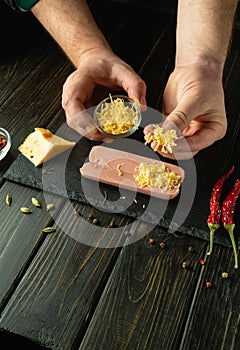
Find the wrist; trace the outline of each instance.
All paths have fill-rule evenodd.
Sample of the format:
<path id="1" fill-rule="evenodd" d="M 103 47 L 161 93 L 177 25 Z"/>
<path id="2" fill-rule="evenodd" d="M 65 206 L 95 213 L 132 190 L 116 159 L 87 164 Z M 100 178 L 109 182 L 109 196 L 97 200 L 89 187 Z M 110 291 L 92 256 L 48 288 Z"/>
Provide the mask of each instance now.
<path id="1" fill-rule="evenodd" d="M 75 62 L 73 62 L 76 68 L 84 61 L 88 60 L 92 60 L 95 61 L 103 57 L 111 57 L 115 54 L 113 52 L 107 43 L 106 44 L 105 46 L 103 42 L 100 43 L 96 42 L 95 45 L 88 46 L 82 47 L 76 54 L 75 52 L 76 56 Z"/>
<path id="2" fill-rule="evenodd" d="M 183 67 L 195 65 L 217 76 L 222 76 L 224 65 L 224 60 L 221 60 L 214 55 L 210 50 L 206 52 L 202 52 L 201 50 L 191 50 L 191 54 L 190 55 L 188 50 L 180 54 L 176 53 L 175 65 L 176 69 L 178 67 Z"/>

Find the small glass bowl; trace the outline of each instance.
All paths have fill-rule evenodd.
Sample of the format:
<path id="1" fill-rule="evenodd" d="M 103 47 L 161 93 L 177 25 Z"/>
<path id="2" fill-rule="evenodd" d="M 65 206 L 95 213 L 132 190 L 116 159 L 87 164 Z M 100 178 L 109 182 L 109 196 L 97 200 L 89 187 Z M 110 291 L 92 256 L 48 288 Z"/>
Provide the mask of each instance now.
<path id="1" fill-rule="evenodd" d="M 11 139 L 10 135 L 7 130 L 3 129 L 5 128 L 0 128 L 0 136 L 1 136 L 6 139 L 7 142 L 5 147 L 3 147 L 0 151 L 0 161 L 6 156 L 11 147 Z"/>
<path id="2" fill-rule="evenodd" d="M 138 128 L 140 124 L 141 120 L 141 115 L 140 106 L 138 102 L 124 95 L 110 95 L 110 96 L 101 101 L 95 108 L 93 118 L 96 126 L 99 131 L 104 135 L 109 138 L 121 138 L 129 136 L 135 132 Z M 103 112 L 108 122 L 106 123 L 102 121 L 103 117 Z M 115 117 L 118 113 L 118 118 L 116 119 Z M 120 120 L 122 115 L 123 120 L 124 121 Z M 128 118 L 131 121 L 128 124 Z"/>

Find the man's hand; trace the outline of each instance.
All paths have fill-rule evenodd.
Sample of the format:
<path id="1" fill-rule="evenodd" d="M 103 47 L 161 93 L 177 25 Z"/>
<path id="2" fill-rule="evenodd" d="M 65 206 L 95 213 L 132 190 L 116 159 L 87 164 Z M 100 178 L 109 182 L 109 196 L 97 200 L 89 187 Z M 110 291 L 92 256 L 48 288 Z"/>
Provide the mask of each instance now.
<path id="1" fill-rule="evenodd" d="M 63 87 L 62 101 L 62 105 L 65 111 L 68 125 L 83 135 L 93 140 L 103 140 L 105 137 L 96 131 L 92 117 L 86 110 L 88 107 L 93 106 L 98 102 L 110 91 L 118 91 L 124 89 L 127 93 L 129 97 L 139 101 L 142 105 L 146 105 L 146 86 L 142 79 L 137 75 L 131 67 L 114 54 L 111 50 L 105 49 L 93 49 L 86 52 L 82 55 L 78 68 L 68 77 Z"/>
<path id="2" fill-rule="evenodd" d="M 202 149 L 208 147 L 216 141 L 220 139 L 225 135 L 227 127 L 227 122 L 224 101 L 224 96 L 222 84 L 222 73 L 210 65 L 193 64 L 185 67 L 177 67 L 170 76 L 163 95 L 163 114 L 167 117 L 162 125 L 164 130 L 172 129 L 176 129 L 178 136 L 182 135 L 185 138 L 180 138 L 177 142 L 173 155 L 166 155 L 171 158 L 186 159 L 191 157 Z M 145 137 L 153 130 L 153 126 L 147 126 L 145 129 Z M 150 145 L 154 148 L 155 144 Z"/>

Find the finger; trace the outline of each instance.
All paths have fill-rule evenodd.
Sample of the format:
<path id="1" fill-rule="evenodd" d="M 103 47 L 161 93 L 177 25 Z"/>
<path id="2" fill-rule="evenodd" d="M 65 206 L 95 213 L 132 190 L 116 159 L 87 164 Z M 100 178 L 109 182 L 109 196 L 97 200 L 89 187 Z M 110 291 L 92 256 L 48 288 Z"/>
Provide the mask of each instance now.
<path id="1" fill-rule="evenodd" d="M 204 128 L 199 130 L 195 133 L 188 137 L 180 137 L 177 142 L 177 145 L 173 149 L 173 154 L 165 154 L 158 152 L 163 156 L 174 159 L 188 159 L 194 156 L 198 152 L 210 146 L 219 139 L 223 137 L 225 133 L 220 133 L 214 132 L 213 128 Z M 152 142 L 151 145 L 152 148 L 156 147 L 156 142 Z"/>
<path id="2" fill-rule="evenodd" d="M 126 68 L 128 69 L 121 69 L 116 76 L 117 83 L 127 92 L 129 97 L 133 99 L 138 101 L 143 107 L 146 107 L 147 103 L 146 102 L 146 85 L 145 83 L 136 72 L 129 67 Z"/>
<path id="3" fill-rule="evenodd" d="M 158 151 L 160 150 L 155 150 L 155 152 L 159 154 L 165 158 L 182 160 L 187 159 L 189 159 L 195 156 L 195 153 L 196 155 L 198 151 L 192 151 L 189 146 L 185 146 L 184 149 L 182 146 L 180 151 L 177 147 L 176 148 L 175 146 L 172 153 L 165 153 Z M 153 150 L 154 150 L 157 145 L 157 143 L 153 141 L 150 145 Z"/>
<path id="4" fill-rule="evenodd" d="M 197 151 L 195 152 L 174 152 L 174 154 L 163 154 L 160 152 L 158 152 L 162 157 L 174 160 L 187 160 L 192 158 L 199 152 Z"/>
<path id="5" fill-rule="evenodd" d="M 220 131 L 221 130 L 214 129 L 211 127 L 205 127 L 201 129 L 200 129 L 196 132 L 190 136 L 186 137 L 184 137 L 177 142 L 177 146 L 176 147 L 177 151 L 182 152 L 184 152 L 186 148 L 185 143 L 187 143 L 192 152 L 200 151 L 201 150 L 210 146 L 215 142 L 220 139 L 224 137 L 225 133 L 224 130 Z"/>
<path id="6" fill-rule="evenodd" d="M 84 105 L 80 100 L 76 98 L 72 98 L 74 99 L 69 99 L 67 103 L 65 103 L 64 107 L 66 116 L 68 120 L 69 119 L 74 118 L 79 114 L 79 116 L 81 116 L 81 112 L 84 112 L 86 109 Z"/>
<path id="7" fill-rule="evenodd" d="M 146 86 L 144 82 L 142 81 L 136 81 L 130 86 L 132 87 L 126 88 L 126 92 L 127 91 L 129 97 L 137 101 L 144 107 L 148 106 L 147 105 L 146 98 Z M 143 108 L 144 110 L 146 109 L 144 108 Z"/>
<path id="8" fill-rule="evenodd" d="M 180 136 L 176 142 L 176 146 L 172 147 L 172 153 L 164 153 L 160 151 L 160 147 L 158 150 L 157 148 L 158 144 L 156 141 L 152 141 L 149 146 L 158 153 L 165 157 L 173 159 L 188 159 L 194 156 L 195 152 L 193 152 L 187 141 L 187 139 L 182 136 Z M 145 127 L 144 132 L 144 138 L 147 142 L 149 139 L 149 135 L 154 133 L 154 131 L 156 124 L 150 124 Z"/>
<path id="9" fill-rule="evenodd" d="M 88 96 L 92 94 L 94 87 L 90 80 L 83 76 L 79 80 L 79 75 L 76 71 L 70 75 L 63 86 L 62 99 L 62 106 L 65 111 L 66 115 L 70 117 L 75 115 L 79 112 L 85 110 L 85 104 L 88 98 Z"/>
<path id="10" fill-rule="evenodd" d="M 157 125 L 161 126 L 161 124 L 150 124 L 146 125 L 146 126 L 143 131 L 145 136 L 149 136 L 147 135 L 154 133 L 154 130 L 156 126 Z"/>
<path id="11" fill-rule="evenodd" d="M 67 122 L 70 127 L 78 132 L 83 136 L 89 138 L 87 139 L 98 141 L 109 140 L 97 130 L 94 122 L 92 116 L 88 113 L 84 104 L 86 97 L 87 99 L 86 89 L 87 85 L 90 92 L 93 90 L 93 86 L 90 84 L 88 79 L 86 80 L 83 75 L 81 80 L 77 79 L 78 77 L 77 72 L 74 72 L 66 81 L 63 87 L 62 105 L 65 110 L 66 118 Z M 88 84 L 84 87 L 84 84 Z"/>
<path id="12" fill-rule="evenodd" d="M 78 112 L 78 113 L 72 116 L 67 116 L 67 122 L 70 127 L 78 132 L 83 136 L 91 140 L 98 141 L 110 141 L 113 139 L 108 138 L 99 132 L 96 127 L 92 117 L 86 110 L 84 111 Z"/>

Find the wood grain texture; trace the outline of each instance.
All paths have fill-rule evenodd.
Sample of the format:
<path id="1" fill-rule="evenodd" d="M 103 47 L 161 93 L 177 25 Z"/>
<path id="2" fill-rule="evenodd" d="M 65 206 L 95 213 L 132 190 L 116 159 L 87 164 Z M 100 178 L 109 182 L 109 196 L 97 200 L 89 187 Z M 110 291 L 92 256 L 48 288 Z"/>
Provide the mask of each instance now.
<path id="1" fill-rule="evenodd" d="M 200 276 L 198 287 L 194 296 L 185 329 L 183 338 L 181 344 L 180 349 L 197 349 L 216 350 L 221 349 L 234 350 L 240 348 L 240 341 L 239 320 L 240 310 L 239 289 L 240 271 L 234 269 L 234 262 L 232 250 L 218 245 L 215 245 L 213 254 L 206 260 L 206 264 L 202 268 L 202 272 Z M 229 277 L 226 279 L 222 277 L 222 272 L 227 272 Z M 206 281 L 213 283 L 211 288 L 206 288 Z"/>
<path id="2" fill-rule="evenodd" d="M 119 249 L 102 249 L 81 244 L 81 235 L 94 235 L 96 231 L 102 230 L 103 234 L 107 232 L 107 228 L 94 225 L 90 225 L 88 221 L 84 221 L 80 226 L 72 220 L 73 208 L 70 209 L 60 214 L 61 220 L 57 232 L 48 236 L 43 243 L 29 268 L 2 314 L 0 321 L 0 327 L 21 335 L 51 349 L 69 349 L 73 347 L 75 342 L 79 342 L 82 337 L 108 278 L 111 272 L 117 257 Z M 101 224 L 107 227 L 112 219 L 112 215 L 105 214 L 98 219 Z M 77 205 L 76 207 L 82 216 L 92 213 L 90 207 Z M 72 224 L 72 232 L 79 233 L 78 240 L 72 238 L 63 231 L 67 231 Z M 128 221 L 122 218 L 122 229 L 123 239 L 126 239 L 124 232 L 124 226 Z"/>
<path id="3" fill-rule="evenodd" d="M 45 237 L 40 230 L 50 224 L 52 220 L 46 209 L 46 204 L 43 195 L 39 191 L 8 182 L 0 188 L 0 209 L 1 213 L 0 228 L 1 233 L 0 238 L 0 274 L 1 278 L 0 289 L 0 310 L 2 310 L 17 285 L 21 279 L 32 259 Z M 31 201 L 32 197 L 36 197 L 42 204 L 42 208 L 38 208 L 34 207 Z M 29 207 L 33 212 L 29 214 L 25 214 L 20 211 L 21 207 Z M 7 194 L 11 194 L 12 200 L 10 207 L 6 204 L 5 199 Z M 53 195 L 53 200 L 58 207 L 62 200 Z"/>
<path id="4" fill-rule="evenodd" d="M 13 138 L 13 147 L 9 155 L 0 165 L 0 232 L 0 340 L 5 339 L 15 347 L 34 350 L 40 348 L 72 350 L 104 349 L 175 350 L 235 350 L 240 348 L 239 325 L 239 271 L 233 271 L 233 249 L 215 244 L 213 254 L 202 267 L 198 260 L 206 257 L 208 242 L 190 236 L 172 235 L 159 227 L 151 231 L 145 223 L 136 222 L 131 232 L 125 229 L 129 219 L 119 214 L 104 213 L 88 205 L 72 202 L 72 206 L 65 209 L 63 200 L 54 199 L 60 213 L 57 217 L 58 226 L 56 233 L 42 236 L 40 229 L 54 223 L 53 219 L 45 209 L 33 208 L 34 212 L 28 216 L 18 211 L 21 205 L 30 205 L 31 196 L 36 196 L 42 203 L 44 194 L 28 187 L 2 180 L 2 175 L 18 154 L 17 147 L 36 124 L 56 130 L 64 123 L 65 117 L 60 105 L 62 84 L 72 67 L 59 49 L 47 35 L 37 28 L 38 42 L 30 38 L 23 46 L 15 44 L 10 57 L 0 54 L 1 73 L 4 78 L 0 82 L 1 125 L 9 128 Z M 93 10 L 99 24 L 116 52 L 130 63 L 146 81 L 148 86 L 148 103 L 154 108 L 161 109 L 163 89 L 174 63 L 175 37 L 175 15 L 157 13 L 140 9 L 134 9 L 122 4 L 101 4 L 94 0 Z M 225 68 L 224 83 L 227 110 L 229 117 L 229 130 L 225 138 L 195 158 L 199 172 L 199 186 L 207 193 L 208 189 L 204 173 L 207 165 L 212 181 L 234 161 L 239 171 L 239 71 L 239 30 L 237 26 L 233 38 L 233 42 Z M 140 239 L 124 248 L 100 248 L 101 242 L 109 234 L 112 224 L 120 228 L 120 238 L 122 244 L 135 237 Z M 102 233 L 96 247 L 83 244 L 82 239 L 96 237 L 98 232 Z M 11 207 L 5 205 L 5 195 L 10 192 L 14 198 Z M 204 215 L 208 209 L 198 206 L 194 216 Z M 82 219 L 80 226 L 72 217 L 76 210 Z M 97 218 L 97 225 L 88 225 L 91 215 Z M 223 279 L 220 274 L 224 271 L 229 272 L 229 279 Z M 218 152 L 221 156 L 221 170 L 215 157 Z M 183 270 L 182 261 L 189 261 L 189 268 Z M 206 279 L 212 282 L 213 288 L 206 288 Z M 156 245 L 149 244 L 149 238 L 155 238 Z M 158 244 L 163 241 L 167 244 L 163 250 Z M 189 246 L 194 246 L 194 254 L 188 251 Z M 113 14 L 109 16 L 110 8 Z"/>
<path id="5" fill-rule="evenodd" d="M 200 266 L 198 260 L 204 253 L 207 245 L 202 241 L 194 240 L 190 237 L 178 238 L 159 229 L 155 229 L 149 235 L 135 243 L 123 248 L 111 277 L 107 284 L 88 329 L 79 349 L 120 349 L 124 350 L 129 349 L 147 349 L 151 350 L 178 349 L 181 338 L 182 328 L 187 318 L 192 299 L 192 295 L 198 280 Z M 190 264 L 188 269 L 182 269 L 182 261 L 188 261 Z M 137 230 L 147 230 L 145 224 L 137 226 Z M 194 247 L 194 253 L 188 253 L 188 246 Z M 153 245 L 149 243 L 149 238 L 153 238 L 157 244 Z M 162 241 L 167 245 L 163 250 L 159 245 Z"/>

